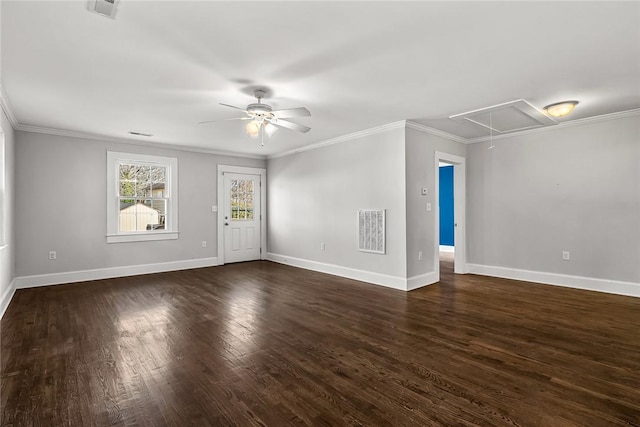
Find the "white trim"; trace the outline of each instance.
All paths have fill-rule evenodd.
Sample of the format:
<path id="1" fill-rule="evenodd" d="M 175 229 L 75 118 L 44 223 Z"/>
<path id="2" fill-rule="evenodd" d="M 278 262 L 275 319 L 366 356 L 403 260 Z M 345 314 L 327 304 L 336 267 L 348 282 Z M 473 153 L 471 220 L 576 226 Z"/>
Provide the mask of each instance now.
<path id="1" fill-rule="evenodd" d="M 19 124 L 9 105 L 5 94 L 0 85 L 0 105 L 5 112 L 14 129 L 20 131 L 62 136 L 108 142 L 119 143 L 164 149 L 201 153 L 233 157 L 257 159 L 272 159 L 319 148 L 364 137 L 368 135 L 384 132 L 393 129 L 405 127 L 444 138 L 449 140 L 466 144 L 485 142 L 489 140 L 488 136 L 473 138 L 465 138 L 418 123 L 408 120 L 400 121 L 336 137 L 298 148 L 269 155 L 263 155 L 225 151 L 179 145 L 157 141 L 141 141 L 118 137 L 113 137 L 95 134 L 87 132 L 28 125 Z M 561 122 L 553 126 L 541 127 L 499 135 L 493 135 L 493 140 L 567 127 L 640 115 L 640 109 L 629 110 Z"/>
<path id="2" fill-rule="evenodd" d="M 0 107 L 5 113 L 11 125 L 16 130 L 19 125 L 17 119 L 13 112 L 6 93 L 3 87 L 0 83 Z"/>
<path id="3" fill-rule="evenodd" d="M 7 244 L 3 245 L 0 245 L 0 252 L 6 248 L 8 248 L 9 245 Z"/>
<path id="4" fill-rule="evenodd" d="M 260 205 L 261 248 L 260 259 L 266 259 L 267 239 L 267 172 L 265 168 L 260 168 L 237 166 L 219 164 L 217 169 L 217 205 L 218 209 L 217 216 L 217 249 L 219 265 L 224 265 L 224 214 L 224 173 L 233 173 L 253 175 L 259 175 L 261 184 Z"/>
<path id="5" fill-rule="evenodd" d="M 531 134 L 546 131 L 553 130 L 605 121 L 620 119 L 640 115 L 640 108 L 625 111 L 589 117 L 568 121 L 561 122 L 556 125 L 534 128 L 521 131 L 497 135 L 492 135 L 491 140 L 497 140 L 512 137 Z M 470 138 L 463 141 L 466 144 L 479 143 L 489 141 L 490 136 L 481 136 L 483 137 Z"/>
<path id="6" fill-rule="evenodd" d="M 157 231 L 143 232 L 138 233 L 116 234 L 106 235 L 107 243 L 122 243 L 146 241 L 171 240 L 175 240 L 179 238 L 179 232 L 169 231 L 164 231 L 164 232 L 156 230 Z"/>
<path id="7" fill-rule="evenodd" d="M 296 267 L 319 272 L 338 276 L 369 283 L 383 286 L 403 291 L 407 291 L 407 279 L 401 277 L 393 276 L 331 264 L 324 263 L 277 254 L 271 253 L 267 253 L 266 259 L 275 262 Z"/>
<path id="8" fill-rule="evenodd" d="M 314 150 L 320 148 L 361 138 L 371 135 L 385 132 L 394 129 L 406 127 L 406 121 L 399 121 L 380 126 L 344 135 L 318 142 L 313 144 L 290 150 L 279 153 L 272 154 L 266 157 L 270 159 L 282 157 L 306 151 Z"/>
<path id="9" fill-rule="evenodd" d="M 434 198 L 435 211 L 434 216 L 435 220 L 434 229 L 434 267 L 437 280 L 440 279 L 439 257 L 440 243 L 439 186 L 439 163 L 443 161 L 454 165 L 454 221 L 455 225 L 454 234 L 455 247 L 454 256 L 454 273 L 459 274 L 464 274 L 468 272 L 466 264 L 466 173 L 465 158 L 447 153 L 435 151 Z"/>
<path id="10" fill-rule="evenodd" d="M 178 238 L 179 223 L 178 212 L 179 197 L 178 166 L 178 158 L 153 155 L 107 151 L 107 164 L 106 177 L 107 187 L 106 191 L 107 201 L 107 233 L 106 237 L 107 243 L 115 243 L 141 241 L 169 240 Z M 166 167 L 166 187 L 164 191 L 169 192 L 166 201 L 166 217 L 165 230 L 161 231 L 125 233 L 119 232 L 119 219 L 118 215 L 119 207 L 118 189 L 119 181 L 119 166 L 123 164 L 136 163 L 160 165 Z"/>
<path id="11" fill-rule="evenodd" d="M 15 277 L 15 288 L 20 289 L 60 284 L 81 282 L 95 280 L 139 275 L 182 270 L 218 266 L 218 260 L 215 256 L 210 258 L 205 258 L 175 261 L 161 263 L 145 264 L 77 271 L 36 275 Z"/>
<path id="12" fill-rule="evenodd" d="M 468 139 L 450 133 L 445 131 L 438 130 L 422 124 L 407 120 L 406 123 L 406 127 L 414 130 L 429 134 L 447 139 L 455 142 L 466 143 L 468 142 Z"/>
<path id="13" fill-rule="evenodd" d="M 640 297 L 640 283 L 627 282 L 585 277 L 545 272 L 516 269 L 504 267 L 493 266 L 474 264 L 466 264 L 470 273 L 475 274 L 544 284 L 615 294 L 636 297 Z"/>
<path id="14" fill-rule="evenodd" d="M 248 154 L 188 146 L 179 145 L 157 141 L 145 141 L 135 140 L 119 137 L 113 137 L 94 134 L 86 132 L 44 127 L 28 125 L 15 124 L 14 128 L 20 131 L 53 135 L 107 142 L 118 143 L 163 149 L 209 154 L 233 157 L 259 159 L 264 160 L 268 156 L 262 155 Z"/>
<path id="15" fill-rule="evenodd" d="M 450 253 L 455 253 L 455 246 L 444 245 L 440 245 L 439 247 L 439 251 L 441 252 Z"/>
<path id="16" fill-rule="evenodd" d="M 409 291 L 426 286 L 439 282 L 439 277 L 437 276 L 435 270 L 431 272 L 411 277 L 407 279 L 407 291 Z"/>
<path id="17" fill-rule="evenodd" d="M 3 317 L 12 299 L 15 294 L 16 289 L 15 278 L 10 282 L 9 286 L 0 299 L 0 320 Z"/>

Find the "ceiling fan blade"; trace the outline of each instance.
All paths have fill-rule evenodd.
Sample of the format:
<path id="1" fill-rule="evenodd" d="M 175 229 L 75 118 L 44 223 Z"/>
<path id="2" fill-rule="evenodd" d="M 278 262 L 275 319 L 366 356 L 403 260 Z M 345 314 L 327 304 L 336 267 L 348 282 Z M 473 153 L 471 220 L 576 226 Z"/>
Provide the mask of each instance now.
<path id="1" fill-rule="evenodd" d="M 216 122 L 234 120 L 249 120 L 252 118 L 248 117 L 243 117 L 239 118 L 234 118 L 220 119 L 205 121 L 198 122 L 198 124 L 203 124 Z"/>
<path id="2" fill-rule="evenodd" d="M 219 105 L 220 105 L 236 109 L 240 110 L 246 113 L 248 112 L 245 109 L 235 106 L 228 104 L 223 103 L 219 103 Z"/>
<path id="3" fill-rule="evenodd" d="M 288 128 L 289 129 L 304 133 L 308 132 L 311 128 L 295 123 L 285 120 L 277 119 L 279 120 L 274 120 L 270 121 L 270 123 L 278 127 Z"/>
<path id="4" fill-rule="evenodd" d="M 278 118 L 284 118 L 301 117 L 305 117 L 312 116 L 308 109 L 303 107 L 298 108 L 286 109 L 274 111 L 271 112 Z"/>

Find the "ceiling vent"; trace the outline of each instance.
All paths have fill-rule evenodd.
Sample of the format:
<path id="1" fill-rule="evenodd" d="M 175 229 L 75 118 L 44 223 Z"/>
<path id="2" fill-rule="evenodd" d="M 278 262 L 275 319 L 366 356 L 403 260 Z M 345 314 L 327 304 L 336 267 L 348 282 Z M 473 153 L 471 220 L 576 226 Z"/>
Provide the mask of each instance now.
<path id="1" fill-rule="evenodd" d="M 518 100 L 492 106 L 463 113 L 450 116 L 449 118 L 458 121 L 467 121 L 492 130 L 497 133 L 508 133 L 540 127 L 556 125 L 557 122 L 545 114 L 523 99 Z"/>
<path id="2" fill-rule="evenodd" d="M 114 19 L 115 17 L 117 7 L 119 0 L 88 0 L 88 9 L 92 12 Z"/>

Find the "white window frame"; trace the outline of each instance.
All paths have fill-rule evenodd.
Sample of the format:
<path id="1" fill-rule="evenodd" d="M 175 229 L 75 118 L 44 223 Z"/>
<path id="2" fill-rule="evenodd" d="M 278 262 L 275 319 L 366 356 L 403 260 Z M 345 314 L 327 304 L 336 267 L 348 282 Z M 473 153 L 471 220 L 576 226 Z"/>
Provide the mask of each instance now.
<path id="1" fill-rule="evenodd" d="M 107 151 L 107 243 L 116 243 L 178 239 L 178 158 Z M 119 232 L 119 200 L 118 196 L 119 190 L 119 165 L 139 163 L 154 166 L 165 166 L 167 171 L 166 182 L 167 186 L 165 190 L 168 194 L 166 211 L 167 215 L 164 230 L 128 232 Z"/>
<path id="2" fill-rule="evenodd" d="M 7 228 L 8 218 L 8 213 L 7 202 L 8 198 L 6 184 L 6 171 L 7 167 L 5 147 L 5 134 L 1 126 L 0 129 L 0 251 L 8 246 Z"/>

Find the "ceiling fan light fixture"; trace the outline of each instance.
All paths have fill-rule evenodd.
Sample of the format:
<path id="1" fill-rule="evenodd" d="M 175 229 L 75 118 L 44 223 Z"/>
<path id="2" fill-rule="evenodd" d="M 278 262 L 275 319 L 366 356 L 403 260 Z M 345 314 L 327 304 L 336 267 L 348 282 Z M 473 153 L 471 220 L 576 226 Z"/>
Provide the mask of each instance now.
<path id="1" fill-rule="evenodd" d="M 271 106 L 260 102 L 267 92 L 263 90 L 255 90 L 254 94 L 258 102 L 250 104 L 245 108 L 238 107 L 230 104 L 220 103 L 220 105 L 244 112 L 247 116 L 224 119 L 201 121 L 199 124 L 211 123 L 224 120 L 240 120 L 247 121 L 245 127 L 245 131 L 247 135 L 254 139 L 261 138 L 261 144 L 264 145 L 264 135 L 266 132 L 268 137 L 273 136 L 280 127 L 303 133 L 309 132 L 312 128 L 287 120 L 290 118 L 311 116 L 309 110 L 303 107 L 284 109 L 274 111 Z"/>
<path id="2" fill-rule="evenodd" d="M 260 123 L 254 120 L 248 122 L 245 128 L 247 134 L 252 138 L 256 138 L 259 136 L 260 130 Z"/>
<path id="3" fill-rule="evenodd" d="M 564 101 L 556 103 L 551 104 L 544 107 L 544 109 L 550 116 L 555 117 L 563 117 L 571 113 L 579 102 L 580 101 L 573 100 L 569 101 Z"/>
<path id="4" fill-rule="evenodd" d="M 265 124 L 264 128 L 268 136 L 270 137 L 274 135 L 278 129 L 276 126 L 271 123 L 266 123 L 266 126 Z"/>

